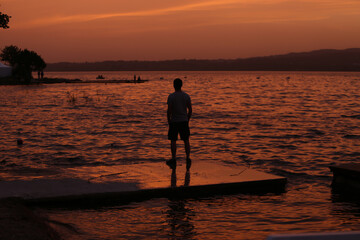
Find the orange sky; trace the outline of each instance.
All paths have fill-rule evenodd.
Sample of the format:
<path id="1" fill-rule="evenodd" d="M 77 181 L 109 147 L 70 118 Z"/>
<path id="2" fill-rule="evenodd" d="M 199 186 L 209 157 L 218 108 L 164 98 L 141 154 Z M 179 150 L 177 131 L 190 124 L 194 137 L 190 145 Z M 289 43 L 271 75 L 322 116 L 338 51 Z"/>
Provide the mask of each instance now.
<path id="1" fill-rule="evenodd" d="M 0 31 L 0 48 L 11 44 L 37 51 L 47 62 L 70 61 L 134 60 L 154 60 L 194 58 L 199 59 L 237 58 L 313 50 L 323 48 L 333 48 L 338 49 L 360 47 L 360 0 L 150 0 L 46 0 L 0 0 L 0 11 L 11 15 L 10 29 Z"/>

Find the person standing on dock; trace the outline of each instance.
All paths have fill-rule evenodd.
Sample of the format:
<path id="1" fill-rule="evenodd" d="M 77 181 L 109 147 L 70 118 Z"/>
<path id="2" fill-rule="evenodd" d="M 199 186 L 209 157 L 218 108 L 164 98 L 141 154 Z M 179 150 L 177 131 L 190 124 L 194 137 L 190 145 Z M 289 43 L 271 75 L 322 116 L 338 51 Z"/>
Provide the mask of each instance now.
<path id="1" fill-rule="evenodd" d="M 184 141 L 186 156 L 186 168 L 189 169 L 191 165 L 190 152 L 190 144 L 189 140 L 190 134 L 189 123 L 192 113 L 192 108 L 191 99 L 189 95 L 181 90 L 182 86 L 182 81 L 180 78 L 176 78 L 173 83 L 174 88 L 175 92 L 169 95 L 167 101 L 168 106 L 167 113 L 167 118 L 169 126 L 168 134 L 168 138 L 171 142 L 171 149 L 172 159 L 167 161 L 166 164 L 173 169 L 177 168 L 176 167 L 176 157 L 177 143 L 178 136 L 180 133 L 180 138 Z"/>

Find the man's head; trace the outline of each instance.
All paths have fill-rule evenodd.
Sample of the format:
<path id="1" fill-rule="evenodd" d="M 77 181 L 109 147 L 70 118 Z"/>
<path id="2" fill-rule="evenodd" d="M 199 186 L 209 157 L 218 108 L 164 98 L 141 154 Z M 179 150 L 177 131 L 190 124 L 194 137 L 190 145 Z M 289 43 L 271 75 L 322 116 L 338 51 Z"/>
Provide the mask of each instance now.
<path id="1" fill-rule="evenodd" d="M 180 78 L 176 78 L 173 83 L 175 90 L 181 90 L 182 84 L 182 80 Z"/>

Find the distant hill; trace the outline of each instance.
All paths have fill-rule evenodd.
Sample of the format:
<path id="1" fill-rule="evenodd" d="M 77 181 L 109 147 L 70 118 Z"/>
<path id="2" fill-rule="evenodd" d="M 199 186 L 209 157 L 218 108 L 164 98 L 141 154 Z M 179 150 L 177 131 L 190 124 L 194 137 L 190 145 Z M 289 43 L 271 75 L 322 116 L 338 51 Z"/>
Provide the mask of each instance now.
<path id="1" fill-rule="evenodd" d="M 293 53 L 260 57 L 232 59 L 204 60 L 198 60 L 194 59 L 188 60 L 141 61 L 110 61 L 96 62 L 74 63 L 69 62 L 51 63 L 47 65 L 46 71 L 360 71 L 360 48 L 353 48 L 349 49 L 341 50 L 326 49 L 313 51 L 309 52 Z"/>

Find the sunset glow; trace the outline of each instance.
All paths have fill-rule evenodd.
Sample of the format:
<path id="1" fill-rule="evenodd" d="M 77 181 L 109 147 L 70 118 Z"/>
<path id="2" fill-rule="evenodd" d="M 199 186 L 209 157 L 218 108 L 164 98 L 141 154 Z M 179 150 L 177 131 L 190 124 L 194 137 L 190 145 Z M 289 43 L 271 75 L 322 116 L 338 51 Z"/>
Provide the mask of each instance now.
<path id="1" fill-rule="evenodd" d="M 157 0 L 153 1 L 137 0 L 131 2 L 123 0 L 104 0 L 100 2 L 80 0 L 75 1 L 17 0 L 0 0 L 0 11 L 11 15 L 10 29 L 0 31 L 0 48 L 11 44 L 37 51 L 47 62 L 70 61 L 136 60 L 153 60 L 195 58 L 199 59 L 238 58 L 295 52 L 326 48 L 342 49 L 360 47 L 360 2 L 349 0 L 340 1 L 336 0 L 252 0 L 193 0 L 173 1 Z"/>

